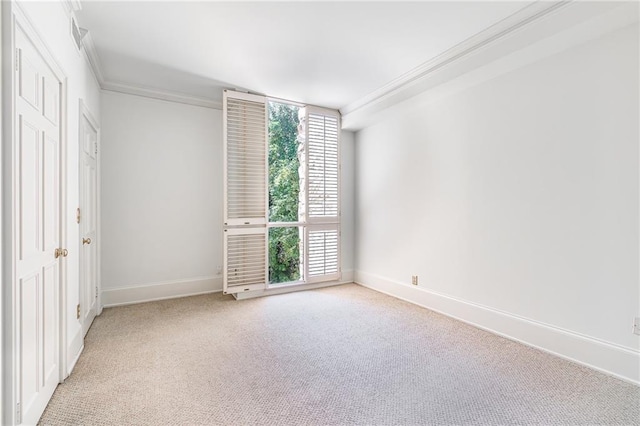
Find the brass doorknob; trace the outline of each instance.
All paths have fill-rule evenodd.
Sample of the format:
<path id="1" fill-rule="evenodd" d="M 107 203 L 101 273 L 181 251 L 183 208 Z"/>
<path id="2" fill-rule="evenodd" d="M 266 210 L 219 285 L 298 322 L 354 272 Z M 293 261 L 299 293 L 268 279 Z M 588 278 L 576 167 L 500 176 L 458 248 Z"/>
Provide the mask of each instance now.
<path id="1" fill-rule="evenodd" d="M 54 256 L 56 259 L 60 257 L 67 257 L 68 253 L 68 251 L 67 249 L 57 248 L 54 251 Z"/>
<path id="2" fill-rule="evenodd" d="M 86 244 L 91 244 L 91 239 L 89 238 L 83 238 L 82 243 L 83 241 L 83 245 Z"/>

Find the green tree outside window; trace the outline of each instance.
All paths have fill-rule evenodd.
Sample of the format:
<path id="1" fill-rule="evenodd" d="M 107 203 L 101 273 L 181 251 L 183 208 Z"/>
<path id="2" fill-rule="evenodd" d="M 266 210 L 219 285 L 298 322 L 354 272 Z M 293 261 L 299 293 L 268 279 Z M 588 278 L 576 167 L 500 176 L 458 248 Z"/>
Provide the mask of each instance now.
<path id="1" fill-rule="evenodd" d="M 300 190 L 298 148 L 298 107 L 286 104 L 271 102 L 269 106 L 269 222 L 298 222 L 298 207 Z M 298 227 L 277 227 L 269 229 L 269 279 L 271 283 L 280 283 L 300 280 L 300 236 Z"/>

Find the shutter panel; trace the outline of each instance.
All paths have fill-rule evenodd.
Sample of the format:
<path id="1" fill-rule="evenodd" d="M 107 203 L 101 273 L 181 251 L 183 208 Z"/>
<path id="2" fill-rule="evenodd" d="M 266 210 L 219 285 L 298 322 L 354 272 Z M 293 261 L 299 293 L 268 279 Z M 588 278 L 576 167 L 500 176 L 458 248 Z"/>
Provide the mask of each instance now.
<path id="1" fill-rule="evenodd" d="M 226 229 L 224 233 L 225 259 L 224 293 L 236 293 L 253 290 L 260 290 L 265 288 L 268 274 L 267 239 L 267 227 L 242 227 Z"/>
<path id="2" fill-rule="evenodd" d="M 224 260 L 223 292 L 234 293 L 265 288 L 268 280 L 267 247 L 267 234 L 266 229 L 268 205 L 267 170 L 267 114 L 266 101 L 264 97 L 228 91 L 224 91 L 223 108 L 224 156 Z"/>
<path id="3" fill-rule="evenodd" d="M 334 114 L 318 113 L 308 107 L 306 124 L 307 128 L 308 160 L 308 218 L 310 222 L 322 222 L 327 221 L 336 222 L 339 214 L 339 172 L 338 147 L 339 117 Z"/>
<path id="4" fill-rule="evenodd" d="M 340 276 L 339 262 L 340 256 L 339 231 L 338 225 L 312 225 L 307 228 L 307 235 L 306 239 L 307 245 L 307 282 L 311 283 L 321 281 L 338 280 Z"/>
<path id="5" fill-rule="evenodd" d="M 306 204 L 306 225 L 305 246 L 307 255 L 305 264 L 306 270 L 306 281 L 310 283 L 340 279 L 340 178 L 339 145 L 340 117 L 336 111 L 312 107 L 306 107 L 305 136 L 307 146 L 306 155 L 307 165 Z"/>
<path id="6" fill-rule="evenodd" d="M 225 92 L 224 102 L 225 164 L 225 225 L 244 225 L 265 224 L 267 216 L 267 114 L 265 98 L 241 93 Z"/>

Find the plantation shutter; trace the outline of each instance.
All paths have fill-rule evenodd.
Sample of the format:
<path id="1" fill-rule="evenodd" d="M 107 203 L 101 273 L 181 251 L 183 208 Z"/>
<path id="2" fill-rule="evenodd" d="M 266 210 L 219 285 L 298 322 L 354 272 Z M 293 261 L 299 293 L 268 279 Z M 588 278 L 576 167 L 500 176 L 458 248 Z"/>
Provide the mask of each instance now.
<path id="1" fill-rule="evenodd" d="M 305 116 L 305 134 L 307 154 L 307 185 L 306 189 L 307 205 L 306 217 L 307 221 L 305 244 L 306 248 L 306 282 L 314 282 L 336 280 L 340 278 L 340 207 L 339 203 L 340 193 L 339 135 L 340 129 L 340 117 L 336 111 L 312 107 L 306 107 Z"/>
<path id="2" fill-rule="evenodd" d="M 237 293 L 246 291 L 265 289 L 268 277 L 267 234 L 266 230 L 268 205 L 267 170 L 267 116 L 266 99 L 261 96 L 229 91 L 224 91 L 223 101 L 224 163 L 224 256 L 223 289 L 224 293 Z"/>

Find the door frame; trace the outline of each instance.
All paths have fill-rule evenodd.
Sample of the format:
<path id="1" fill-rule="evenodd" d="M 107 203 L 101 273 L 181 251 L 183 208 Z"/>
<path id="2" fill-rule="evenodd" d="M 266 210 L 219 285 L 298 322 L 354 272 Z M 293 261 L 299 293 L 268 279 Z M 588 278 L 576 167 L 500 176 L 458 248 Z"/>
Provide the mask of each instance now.
<path id="1" fill-rule="evenodd" d="M 82 204 L 82 184 L 82 156 L 83 148 L 82 121 L 85 117 L 87 120 L 96 131 L 97 136 L 96 171 L 96 237 L 96 270 L 97 274 L 96 279 L 97 292 L 96 309 L 96 316 L 100 315 L 102 311 L 101 294 L 101 264 L 100 260 L 101 234 L 101 217 L 100 213 L 101 207 L 101 187 L 100 172 L 101 132 L 99 123 L 88 107 L 83 98 L 79 99 L 78 145 L 78 164 L 79 204 L 79 208 Z M 79 272 L 81 272 L 83 259 L 82 252 L 82 244 L 80 240 L 78 243 L 79 257 Z M 81 304 L 84 296 L 81 281 L 83 275 L 79 274 L 79 294 Z"/>
<path id="2" fill-rule="evenodd" d="M 0 423 L 4 420 L 1 413 L 4 413 L 4 379 L 5 375 L 4 364 L 4 334 L 3 325 L 5 322 L 3 304 L 4 306 L 3 285 L 0 289 Z M 1 184 L 0 186 L 0 283 L 6 283 L 4 273 L 4 248 L 5 244 L 4 215 L 3 208 L 5 191 Z M 4 77 L 0 75 L 0 129 L 4 129 L 3 124 L 6 121 L 4 115 L 5 110 L 3 93 L 5 92 L 4 87 Z M 5 16 L 4 9 L 4 5 L 0 3 L 0 52 L 6 52 L 4 41 L 6 37 L 3 29 L 6 25 L 3 16 Z M 3 162 L 4 160 L 3 149 L 5 138 L 3 134 L 0 134 L 0 181 L 4 181 L 4 172 L 5 168 Z M 2 64 L 6 63 L 5 54 L 0 54 L 0 70 L 3 70 Z"/>
<path id="3" fill-rule="evenodd" d="M 68 86 L 67 77 L 41 36 L 17 2 L 13 1 L 3 1 L 1 5 L 2 9 L 2 61 L 5 65 L 2 69 L 3 98 L 2 113 L 3 128 L 2 139 L 2 233 L 4 242 L 2 256 L 2 282 L 11 284 L 2 286 L 3 335 L 2 346 L 3 359 L 2 372 L 2 399 L 3 416 L 0 420 L 2 424 L 15 424 L 17 420 L 18 385 L 18 348 L 16 342 L 16 334 L 17 317 L 15 264 L 16 260 L 14 222 L 14 208 L 16 204 L 16 169 L 14 161 L 16 139 L 15 118 L 16 111 L 15 104 L 16 88 L 15 73 L 16 61 L 15 48 L 15 35 L 18 27 L 23 31 L 61 84 L 60 93 L 60 139 L 59 178 L 60 182 L 59 203 L 59 237 L 60 247 L 67 247 L 66 219 L 67 215 L 67 96 Z M 59 262 L 59 322 L 58 381 L 62 382 L 68 375 L 66 358 L 67 326 L 66 316 L 67 308 L 67 263 L 65 258 L 61 257 Z"/>

